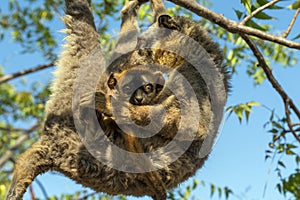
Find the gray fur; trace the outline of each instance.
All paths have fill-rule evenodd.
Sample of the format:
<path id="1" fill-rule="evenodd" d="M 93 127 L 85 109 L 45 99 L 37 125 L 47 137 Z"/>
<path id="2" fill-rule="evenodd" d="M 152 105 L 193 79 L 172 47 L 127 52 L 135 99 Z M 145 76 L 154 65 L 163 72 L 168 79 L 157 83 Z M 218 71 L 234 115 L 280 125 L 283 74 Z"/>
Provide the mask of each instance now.
<path id="1" fill-rule="evenodd" d="M 52 93 L 46 107 L 46 119 L 44 127 L 44 133 L 40 140 L 19 157 L 16 163 L 12 183 L 6 200 L 17 200 L 21 199 L 26 189 L 37 175 L 50 170 L 58 171 L 79 183 L 96 191 L 114 195 L 118 194 L 140 196 L 148 195 L 157 200 L 166 200 L 166 190 L 171 189 L 194 174 L 203 165 L 208 155 L 201 157 L 199 153 L 207 132 L 211 129 L 211 121 L 214 116 L 209 89 L 201 75 L 197 74 L 192 65 L 172 52 L 164 51 L 158 47 L 172 46 L 180 47 L 182 41 L 172 41 L 169 34 L 163 35 L 164 40 L 155 40 L 156 35 L 151 35 L 151 29 L 140 37 L 140 41 L 146 41 L 141 47 L 153 46 L 159 50 L 136 50 L 113 62 L 106 74 L 100 80 L 95 99 L 96 109 L 99 115 L 99 121 L 109 139 L 122 148 L 136 153 L 153 152 L 156 148 L 164 146 L 173 141 L 172 151 L 161 151 L 159 156 L 151 158 L 141 158 L 143 162 L 130 157 L 126 158 L 118 157 L 113 158 L 122 164 L 135 163 L 143 168 L 155 161 L 161 161 L 155 163 L 164 163 L 172 158 L 174 152 L 181 151 L 185 143 L 191 142 L 191 144 L 181 156 L 173 162 L 165 166 L 158 166 L 159 170 L 142 173 L 131 173 L 115 169 L 104 164 L 98 160 L 87 150 L 78 134 L 74 123 L 73 110 L 73 88 L 83 61 L 97 48 L 100 55 L 102 50 L 99 46 L 99 37 L 95 29 L 89 0 L 66 0 L 66 15 L 63 20 L 67 28 L 66 33 L 68 34 L 62 55 L 57 65 L 56 77 L 52 85 Z M 173 95 L 166 87 L 156 99 L 156 103 L 163 105 L 166 109 L 166 118 L 157 118 L 157 123 L 163 121 L 165 125 L 159 133 L 149 138 L 139 139 L 131 136 L 119 129 L 112 114 L 113 105 L 108 88 L 105 86 L 109 74 L 113 72 L 128 70 L 135 65 L 154 64 L 165 65 L 177 70 L 187 78 L 195 92 L 197 97 L 200 114 L 199 126 L 195 137 L 190 137 L 193 133 L 187 123 L 182 125 L 187 134 L 174 141 L 174 137 L 179 129 L 180 121 L 180 103 L 187 108 L 192 104 L 189 92 L 179 87 L 184 83 L 166 69 L 170 76 L 166 85 L 170 87 L 179 85 L 178 95 L 187 97 L 182 100 Z M 222 54 L 217 44 L 213 42 L 206 32 L 195 23 L 182 17 L 176 17 L 172 19 L 176 26 L 181 27 L 180 32 L 191 37 L 206 49 L 209 54 L 203 54 L 214 63 L 212 70 L 218 71 L 217 85 L 224 82 L 227 94 L 228 86 L 226 71 L 222 66 Z M 144 124 L 150 120 L 149 110 L 160 113 L 160 107 L 156 105 L 144 105 L 140 106 L 130 105 L 130 113 L 137 124 Z M 164 13 L 159 0 L 152 0 L 153 8 L 158 7 L 158 13 L 154 13 L 156 23 L 152 26 L 157 26 L 157 17 Z M 133 39 L 137 29 L 135 21 L 132 27 L 124 27 L 123 31 L 134 30 Z M 99 156 L 104 155 L 113 156 L 108 149 L 102 152 L 97 152 Z M 127 120 L 129 113 L 122 113 L 122 107 L 117 112 Z M 123 26 L 128 23 L 124 17 L 126 9 L 126 5 L 123 14 Z M 130 20 L 135 20 L 136 11 L 130 16 Z M 81 99 L 80 106 L 84 108 L 85 99 Z M 96 141 L 102 144 L 103 138 L 98 137 Z M 194 120 L 186 118 L 184 122 L 190 122 Z M 134 6 L 134 10 L 138 4 L 133 0 Z M 132 130 L 128 124 L 128 131 Z M 157 125 L 154 119 L 153 126 Z M 133 11 L 131 6 L 128 11 Z M 121 46 L 122 40 L 118 40 Z M 85 77 L 87 81 L 90 77 Z M 188 116 L 186 112 L 183 116 Z M 216 133 L 212 133 L 214 138 Z"/>

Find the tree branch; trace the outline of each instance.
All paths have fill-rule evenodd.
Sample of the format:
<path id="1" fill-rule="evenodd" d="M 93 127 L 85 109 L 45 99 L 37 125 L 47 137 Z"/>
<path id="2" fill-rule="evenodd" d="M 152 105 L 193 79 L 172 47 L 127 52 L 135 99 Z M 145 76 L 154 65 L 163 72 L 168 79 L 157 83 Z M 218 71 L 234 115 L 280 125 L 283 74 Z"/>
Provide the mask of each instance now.
<path id="1" fill-rule="evenodd" d="M 293 26 L 300 11 L 300 8 L 298 8 L 295 13 L 287 29 L 282 35 L 282 37 L 286 38 L 290 32 Z"/>
<path id="2" fill-rule="evenodd" d="M 248 27 L 244 25 L 242 25 L 232 20 L 227 19 L 223 15 L 215 13 L 204 7 L 198 4 L 193 0 L 168 0 L 180 6 L 185 8 L 198 15 L 199 16 L 203 17 L 220 26 L 232 33 L 237 33 L 250 35 L 255 36 L 264 40 L 266 40 L 280 44 L 289 47 L 289 48 L 300 49 L 300 43 L 295 42 L 291 41 L 279 36 L 275 36 L 256 29 Z"/>
<path id="3" fill-rule="evenodd" d="M 267 78 L 272 85 L 275 90 L 279 93 L 284 102 L 285 106 L 285 111 L 288 124 L 290 130 L 293 134 L 296 139 L 300 142 L 300 138 L 297 135 L 293 129 L 290 118 L 290 114 L 288 106 L 290 106 L 293 111 L 295 112 L 299 119 L 300 119 L 300 113 L 299 111 L 290 98 L 286 93 L 278 82 L 273 75 L 271 70 L 264 60 L 263 56 L 257 47 L 252 40 L 248 36 L 244 34 L 240 34 L 242 38 L 243 38 L 250 48 L 254 54 L 258 61 L 258 65 L 263 69 L 267 77 Z"/>
<path id="4" fill-rule="evenodd" d="M 14 153 L 15 150 L 19 148 L 18 147 L 22 145 L 24 141 L 25 141 L 29 138 L 30 134 L 31 133 L 36 130 L 39 126 L 39 123 L 38 123 L 34 125 L 29 129 L 23 132 L 25 133 L 19 137 L 18 138 L 15 143 L 15 144 L 10 147 L 5 153 L 1 158 L 0 156 L 0 168 L 4 165 L 6 161 L 13 157 Z"/>
<path id="5" fill-rule="evenodd" d="M 51 67 L 55 65 L 54 62 L 52 62 L 47 64 L 41 65 L 40 65 L 36 67 L 21 71 L 14 73 L 15 74 L 6 75 L 0 78 L 0 84 L 1 84 L 8 81 L 21 76 L 31 73 L 35 72 Z"/>
<path id="6" fill-rule="evenodd" d="M 289 103 L 289 99 L 285 99 L 284 101 L 285 107 L 286 118 L 288 126 L 291 132 L 298 142 L 300 142 L 300 136 L 298 136 L 296 132 L 293 128 L 292 123 L 290 118 Z"/>
<path id="7" fill-rule="evenodd" d="M 245 26 L 241 23 L 238 23 L 234 21 L 230 20 L 226 18 L 222 15 L 215 13 L 204 7 L 198 4 L 193 0 L 168 0 L 179 6 L 183 7 L 200 16 L 207 19 L 216 24 L 217 24 L 230 32 L 234 33 L 238 33 L 246 42 L 251 49 L 258 61 L 259 65 L 264 71 L 269 81 L 282 98 L 284 102 L 287 102 L 290 107 L 295 113 L 300 120 L 300 112 L 291 99 L 286 93 L 278 82 L 273 75 L 271 70 L 265 61 L 263 56 L 257 47 L 249 37 L 248 35 L 256 36 L 261 39 L 266 40 L 280 44 L 291 48 L 300 49 L 300 43 L 294 42 L 286 39 L 282 37 L 272 35 L 256 29 Z M 272 5 L 279 1 L 277 0 L 273 0 L 273 1 L 257 9 L 254 14 L 255 14 Z M 250 19 L 251 17 L 248 19 L 244 18 L 244 22 Z"/>
<path id="8" fill-rule="evenodd" d="M 249 37 L 249 36 L 246 35 L 242 33 L 240 33 L 240 35 L 245 41 L 248 45 L 254 54 L 257 59 L 259 64 L 258 64 L 264 71 L 267 77 L 267 78 L 272 85 L 274 89 L 278 92 L 284 101 L 287 101 L 285 100 L 289 99 L 289 104 L 291 108 L 296 114 L 299 119 L 300 119 L 300 112 L 291 99 L 286 93 L 278 82 L 273 75 L 271 70 L 267 64 L 266 63 L 263 56 L 257 47 Z"/>
<path id="9" fill-rule="evenodd" d="M 273 5 L 279 1 L 281 0 L 274 0 L 258 8 L 251 13 L 252 14 L 248 16 L 243 19 L 243 20 L 239 23 L 243 25 L 253 17 L 260 12 L 269 7 Z"/>

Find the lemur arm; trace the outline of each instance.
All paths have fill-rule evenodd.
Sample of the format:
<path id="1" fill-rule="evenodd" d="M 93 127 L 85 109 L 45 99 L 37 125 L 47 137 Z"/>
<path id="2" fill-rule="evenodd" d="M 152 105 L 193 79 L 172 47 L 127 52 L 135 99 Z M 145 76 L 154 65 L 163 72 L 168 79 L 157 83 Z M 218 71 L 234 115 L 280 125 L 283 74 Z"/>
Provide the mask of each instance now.
<path id="1" fill-rule="evenodd" d="M 50 124 L 55 121 L 54 116 L 57 118 L 61 117 L 63 119 L 68 120 L 68 116 L 72 116 L 72 102 L 73 86 L 77 76 L 80 65 L 80 59 L 84 56 L 89 54 L 99 43 L 99 37 L 95 29 L 91 7 L 91 0 L 65 0 L 66 10 L 66 15 L 63 20 L 67 28 L 65 31 L 67 34 L 65 47 L 61 57 L 57 64 L 56 78 L 52 86 L 52 94 L 49 101 L 47 102 L 46 109 L 47 116 L 46 123 Z M 44 173 L 52 168 L 53 164 L 53 159 L 49 156 L 50 148 L 46 143 L 47 134 L 58 130 L 45 125 L 44 131 L 45 135 L 30 148 L 20 155 L 15 164 L 11 185 L 7 195 L 6 200 L 20 200 L 28 187 L 38 174 Z"/>

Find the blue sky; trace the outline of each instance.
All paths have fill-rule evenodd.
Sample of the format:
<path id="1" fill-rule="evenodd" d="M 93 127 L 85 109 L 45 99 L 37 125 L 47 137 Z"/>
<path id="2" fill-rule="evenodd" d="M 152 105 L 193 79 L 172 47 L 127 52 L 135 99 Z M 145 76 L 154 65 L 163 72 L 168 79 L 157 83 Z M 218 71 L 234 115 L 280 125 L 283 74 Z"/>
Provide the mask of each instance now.
<path id="1" fill-rule="evenodd" d="M 264 160 L 266 150 L 268 146 L 271 136 L 263 126 L 270 116 L 270 111 L 263 107 L 256 107 L 250 115 L 250 119 L 248 123 L 243 122 L 240 124 L 234 115 L 225 118 L 215 145 L 210 157 L 203 168 L 199 170 L 195 178 L 206 181 L 206 186 L 198 187 L 194 194 L 201 199 L 210 199 L 210 193 L 209 183 L 213 183 L 218 186 L 222 187 L 227 186 L 233 190 L 236 195 L 229 199 L 273 199 L 282 199 L 275 188 L 278 179 L 274 172 L 275 164 Z M 238 74 L 234 75 L 232 81 L 233 90 L 228 100 L 227 106 L 252 101 L 257 101 L 264 105 L 268 105 L 271 109 L 276 108 L 276 112 L 281 116 L 284 112 L 281 98 L 272 87 L 269 82 L 264 82 L 258 86 L 253 86 L 253 80 L 245 74 L 246 66 L 243 65 L 238 68 Z M 40 54 L 28 55 L 19 55 L 18 46 L 14 44 L 7 38 L 0 48 L 0 65 L 4 66 L 5 73 L 11 73 L 23 69 L 29 68 L 45 62 Z M 284 68 L 274 65 L 273 72 L 275 76 L 297 105 L 300 106 L 300 98 L 299 83 L 300 67 L 299 64 L 293 67 Z M 37 178 L 45 187 L 49 195 L 64 193 L 73 193 L 77 190 L 82 190 L 83 188 L 69 179 L 60 175 L 51 173 L 47 173 Z M 240 0 L 226 1 L 219 1 L 213 0 L 212 10 L 225 16 L 225 17 L 236 20 L 235 14 L 233 9 L 241 8 L 240 4 Z M 272 11 L 278 19 L 276 22 L 276 29 L 275 33 L 283 32 L 286 28 L 288 19 L 291 19 L 293 12 Z M 26 78 L 45 83 L 52 79 L 51 69 L 27 76 Z M 59 40 L 63 39 L 63 34 L 58 32 L 65 26 L 57 20 L 54 27 L 58 30 L 54 33 Z M 298 19 L 290 35 L 294 36 L 299 34 L 300 20 Z M 287 160 L 287 173 L 295 168 L 291 161 Z M 33 183 L 35 191 L 38 195 L 42 195 L 36 183 Z M 293 1 L 287 1 L 279 5 L 287 5 Z M 28 193 L 24 196 L 24 200 L 30 199 Z M 265 184 L 267 184 L 266 194 L 263 195 Z M 178 187 L 184 188 L 185 183 Z M 110 31 L 115 34 L 115 28 Z M 216 194 L 212 199 L 218 199 Z M 296 56 L 300 56 L 299 50 Z M 18 80 L 12 82 L 17 84 Z M 145 197 L 140 199 L 150 199 Z"/>

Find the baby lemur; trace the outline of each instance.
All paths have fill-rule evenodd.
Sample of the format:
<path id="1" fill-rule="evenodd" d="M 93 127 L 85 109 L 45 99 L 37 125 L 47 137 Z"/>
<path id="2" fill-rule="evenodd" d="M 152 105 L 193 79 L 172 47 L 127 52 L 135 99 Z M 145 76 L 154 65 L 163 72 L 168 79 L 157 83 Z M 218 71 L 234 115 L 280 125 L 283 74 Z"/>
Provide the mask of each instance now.
<path id="1" fill-rule="evenodd" d="M 112 90 L 117 90 L 117 92 L 121 94 L 125 101 L 130 103 L 134 105 L 151 105 L 154 99 L 159 93 L 162 89 L 164 85 L 165 79 L 162 72 L 158 71 L 155 72 L 151 71 L 146 67 L 142 66 L 133 67 L 128 70 L 124 70 L 118 74 L 111 74 L 108 80 L 108 87 Z"/>
<path id="2" fill-rule="evenodd" d="M 66 0 L 66 14 L 64 20 L 67 36 L 64 51 L 57 65 L 56 77 L 52 85 L 52 93 L 46 106 L 46 120 L 44 126 L 44 132 L 39 141 L 18 157 L 11 185 L 6 200 L 19 200 L 36 176 L 50 170 L 57 171 L 69 177 L 79 183 L 96 191 L 114 195 L 150 196 L 157 200 L 167 199 L 166 191 L 173 188 L 194 174 L 203 164 L 209 153 L 221 119 L 228 89 L 228 76 L 222 64 L 223 56 L 218 46 L 197 23 L 183 17 L 171 17 L 167 15 L 161 0 L 151 0 L 154 24 L 138 37 L 137 18 L 138 7 L 147 0 L 128 1 L 122 11 L 122 22 L 120 35 L 114 56 L 106 70 L 103 66 L 102 53 L 99 43 L 99 37 L 94 24 L 90 0 Z"/>

